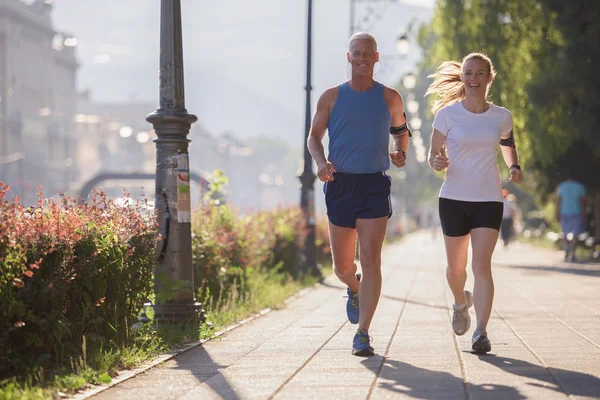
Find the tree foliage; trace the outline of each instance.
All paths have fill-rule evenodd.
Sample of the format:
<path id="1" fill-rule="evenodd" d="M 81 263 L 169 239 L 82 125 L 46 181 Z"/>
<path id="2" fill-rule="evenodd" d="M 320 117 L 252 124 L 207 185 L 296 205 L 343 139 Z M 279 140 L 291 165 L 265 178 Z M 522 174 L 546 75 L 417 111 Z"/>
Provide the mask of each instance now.
<path id="1" fill-rule="evenodd" d="M 600 181 L 595 176 L 600 170 L 600 140 L 596 132 L 599 117 L 600 101 L 597 94 L 600 90 L 600 78 L 594 68 L 600 61 L 600 54 L 594 47 L 600 35 L 599 24 L 595 23 L 600 17 L 600 3 L 592 0 L 574 0 L 567 2 L 559 0 L 438 0 L 436 13 L 431 24 L 420 29 L 420 41 L 424 51 L 423 70 L 430 74 L 442 61 L 459 60 L 470 52 L 482 52 L 490 56 L 498 73 L 490 91 L 492 101 L 511 110 L 521 159 L 528 172 L 530 190 L 543 200 L 564 179 L 568 170 L 576 170 L 580 179 L 590 189 L 600 190 Z"/>

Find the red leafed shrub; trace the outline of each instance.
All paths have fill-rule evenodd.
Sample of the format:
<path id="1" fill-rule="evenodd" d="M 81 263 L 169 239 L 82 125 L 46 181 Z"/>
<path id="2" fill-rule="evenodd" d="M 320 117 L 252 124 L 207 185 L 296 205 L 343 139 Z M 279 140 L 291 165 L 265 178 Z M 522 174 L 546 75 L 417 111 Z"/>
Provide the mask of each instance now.
<path id="1" fill-rule="evenodd" d="M 145 211 L 143 204 L 126 205 L 106 198 L 104 194 L 95 191 L 88 203 L 80 203 L 64 195 L 55 200 L 45 199 L 40 192 L 37 207 L 25 208 L 18 199 L 7 201 L 8 187 L 0 182 L 0 376 L 20 374 L 28 370 L 40 358 L 49 360 L 52 365 L 59 365 L 68 362 L 68 357 L 81 350 L 81 342 L 84 335 L 90 340 L 96 338 L 109 342 L 120 343 L 125 340 L 131 323 L 136 319 L 143 303 L 151 293 L 152 273 L 156 235 L 154 215 Z"/>

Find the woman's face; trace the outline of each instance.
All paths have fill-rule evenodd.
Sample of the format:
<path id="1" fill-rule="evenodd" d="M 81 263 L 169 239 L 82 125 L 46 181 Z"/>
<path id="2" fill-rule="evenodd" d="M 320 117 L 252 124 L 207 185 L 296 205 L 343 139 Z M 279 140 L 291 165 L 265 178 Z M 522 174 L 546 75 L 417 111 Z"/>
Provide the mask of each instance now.
<path id="1" fill-rule="evenodd" d="M 485 98 L 487 91 L 487 86 L 491 83 L 492 77 L 490 73 L 488 64 L 485 62 L 477 58 L 472 58 L 463 65 L 462 77 L 466 95 L 481 98 Z"/>

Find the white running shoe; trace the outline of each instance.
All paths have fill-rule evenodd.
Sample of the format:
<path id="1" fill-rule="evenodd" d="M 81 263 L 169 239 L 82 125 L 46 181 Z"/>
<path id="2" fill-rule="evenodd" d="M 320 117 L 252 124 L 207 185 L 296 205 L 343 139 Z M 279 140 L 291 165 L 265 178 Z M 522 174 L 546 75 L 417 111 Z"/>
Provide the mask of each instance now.
<path id="1" fill-rule="evenodd" d="M 460 306 L 453 303 L 453 307 L 452 326 L 454 331 L 456 335 L 460 336 L 465 334 L 469 329 L 471 324 L 471 320 L 469 314 L 469 309 L 473 304 L 472 292 L 465 290 L 464 294 L 465 300 L 465 304 Z"/>

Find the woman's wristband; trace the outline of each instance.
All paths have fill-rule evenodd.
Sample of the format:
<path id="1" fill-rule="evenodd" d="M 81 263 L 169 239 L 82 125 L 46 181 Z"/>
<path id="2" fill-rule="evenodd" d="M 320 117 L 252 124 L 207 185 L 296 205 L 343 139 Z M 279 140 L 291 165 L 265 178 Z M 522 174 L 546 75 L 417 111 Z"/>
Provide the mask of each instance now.
<path id="1" fill-rule="evenodd" d="M 509 171 L 510 170 L 514 168 L 519 169 L 517 170 L 521 170 L 521 168 L 519 164 L 513 164 L 509 167 Z"/>

